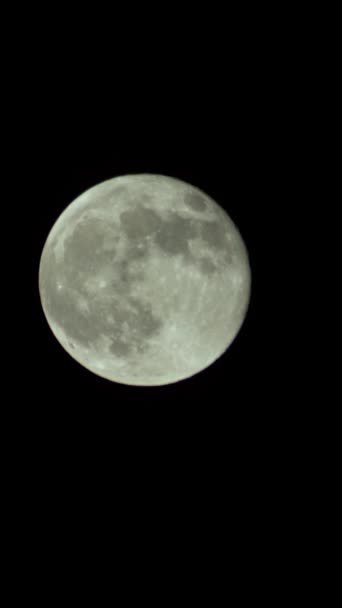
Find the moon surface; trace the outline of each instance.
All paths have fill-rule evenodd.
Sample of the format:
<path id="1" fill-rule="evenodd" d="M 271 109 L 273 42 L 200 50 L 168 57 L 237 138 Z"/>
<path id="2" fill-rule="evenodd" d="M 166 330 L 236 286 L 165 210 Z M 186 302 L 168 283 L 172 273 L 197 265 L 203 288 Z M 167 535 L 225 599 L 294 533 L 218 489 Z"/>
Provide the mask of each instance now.
<path id="1" fill-rule="evenodd" d="M 204 192 L 194 186 L 177 179 L 161 175 L 139 174 L 115 177 L 94 186 L 75 199 L 60 215 L 49 233 L 42 252 L 39 269 L 39 291 L 43 310 L 51 330 L 64 349 L 79 363 L 97 375 L 118 383 L 141 386 L 153 386 L 171 384 L 190 377 L 207 368 L 225 352 L 236 336 L 244 320 L 250 299 L 251 275 L 247 250 L 239 231 L 226 212 Z"/>

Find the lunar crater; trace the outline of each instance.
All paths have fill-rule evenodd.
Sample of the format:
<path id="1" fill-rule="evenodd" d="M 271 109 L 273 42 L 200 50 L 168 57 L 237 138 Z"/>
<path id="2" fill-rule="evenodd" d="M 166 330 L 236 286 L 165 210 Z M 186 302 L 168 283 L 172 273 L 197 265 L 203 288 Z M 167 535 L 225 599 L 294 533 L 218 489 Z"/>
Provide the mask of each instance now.
<path id="1" fill-rule="evenodd" d="M 151 209 L 146 207 L 139 207 L 137 206 L 132 209 L 124 211 L 120 214 L 121 227 L 129 239 L 137 239 L 145 237 L 154 233 L 163 222 L 157 213 Z"/>
<path id="2" fill-rule="evenodd" d="M 211 247 L 215 249 L 223 249 L 227 244 L 226 235 L 226 231 L 221 222 L 215 221 L 206 221 L 200 223 L 200 235 L 203 240 Z"/>
<path id="3" fill-rule="evenodd" d="M 201 212 L 206 211 L 207 207 L 206 203 L 205 202 L 204 196 L 196 192 L 190 192 L 185 194 L 184 199 L 185 204 L 193 210 Z"/>
<path id="4" fill-rule="evenodd" d="M 169 213 L 167 219 L 162 222 L 155 236 L 154 242 L 156 243 L 161 250 L 170 255 L 185 254 L 189 254 L 189 240 L 193 238 L 197 235 L 195 225 L 192 219 L 182 217 L 182 216 L 176 213 Z"/>
<path id="5" fill-rule="evenodd" d="M 206 275 L 211 275 L 217 271 L 218 269 L 217 265 L 212 262 L 210 258 L 206 257 L 200 258 L 199 265 L 199 266 L 202 273 Z"/>

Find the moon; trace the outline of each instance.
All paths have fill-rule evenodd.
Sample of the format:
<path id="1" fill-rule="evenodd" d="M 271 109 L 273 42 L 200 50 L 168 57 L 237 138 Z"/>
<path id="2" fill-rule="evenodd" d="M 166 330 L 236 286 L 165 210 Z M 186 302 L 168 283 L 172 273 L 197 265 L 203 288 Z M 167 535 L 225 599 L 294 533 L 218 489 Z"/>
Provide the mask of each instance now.
<path id="1" fill-rule="evenodd" d="M 39 292 L 43 311 L 49 326 L 58 341 L 69 355 L 91 372 L 116 383 L 140 386 L 154 386 L 170 384 L 189 378 L 209 367 L 227 350 L 240 330 L 248 309 L 251 286 L 251 274 L 248 253 L 240 232 L 226 212 L 209 196 L 193 185 L 172 177 L 150 174 L 138 174 L 115 177 L 98 184 L 84 192 L 65 208 L 49 232 L 41 254 L 39 269 Z"/>

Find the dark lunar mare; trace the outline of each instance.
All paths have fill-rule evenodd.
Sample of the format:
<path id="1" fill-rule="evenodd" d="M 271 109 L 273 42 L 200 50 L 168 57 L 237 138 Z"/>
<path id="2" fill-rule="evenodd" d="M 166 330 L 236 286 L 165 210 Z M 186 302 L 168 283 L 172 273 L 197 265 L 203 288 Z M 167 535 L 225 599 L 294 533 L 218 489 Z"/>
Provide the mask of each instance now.
<path id="1" fill-rule="evenodd" d="M 92 348 L 97 340 L 104 335 L 110 340 L 110 352 L 119 357 L 126 357 L 133 352 L 143 353 L 148 347 L 148 340 L 159 333 L 163 326 L 163 321 L 154 314 L 151 305 L 131 295 L 131 288 L 135 282 L 144 280 L 144 273 L 132 269 L 133 263 L 148 257 L 151 241 L 167 256 L 182 255 L 184 262 L 196 265 L 206 277 L 217 271 L 217 265 L 207 257 L 194 258 L 189 247 L 189 240 L 200 237 L 214 251 L 228 251 L 227 230 L 223 222 L 185 217 L 173 211 L 161 216 L 154 209 L 144 206 L 145 200 L 120 213 L 120 226 L 90 216 L 79 222 L 64 244 L 64 258 L 57 262 L 53 241 L 45 252 L 41 262 L 40 277 L 42 300 L 49 316 L 63 329 L 67 337 L 85 347 Z M 88 278 L 101 276 L 101 270 L 113 267 L 113 276 L 109 291 L 97 296 L 88 292 L 85 286 Z M 192 191 L 185 196 L 185 205 L 198 212 L 206 211 L 205 198 Z M 126 237 L 124 247 L 120 243 L 120 232 Z M 89 310 L 80 308 L 83 296 Z M 118 256 L 118 251 L 124 251 L 124 258 Z M 113 318 L 113 322 L 108 321 L 108 314 Z M 63 286 L 59 290 L 58 283 Z"/>
<path id="2" fill-rule="evenodd" d="M 41 263 L 40 278 L 42 300 L 52 320 L 63 329 L 67 337 L 84 347 L 92 348 L 95 342 L 103 335 L 111 340 L 110 351 L 117 356 L 124 356 L 136 350 L 142 352 L 147 339 L 158 333 L 162 326 L 162 321 L 153 314 L 151 305 L 129 296 L 131 286 L 134 281 L 143 279 L 141 275 L 130 272 L 130 262 L 145 256 L 148 248 L 137 245 L 128 249 L 126 260 L 120 262 L 116 261 L 116 249 L 103 251 L 104 239 L 109 236 L 103 223 L 94 219 L 78 224 L 72 234 L 64 242 L 64 257 L 58 262 L 53 250 L 53 243 L 45 253 Z M 110 293 L 98 297 L 89 295 L 85 287 L 86 282 L 91 276 L 96 277 L 107 264 L 113 264 L 113 280 Z M 84 297 L 89 310 L 84 310 L 78 305 Z M 114 323 L 108 322 L 108 315 L 112 316 Z"/>

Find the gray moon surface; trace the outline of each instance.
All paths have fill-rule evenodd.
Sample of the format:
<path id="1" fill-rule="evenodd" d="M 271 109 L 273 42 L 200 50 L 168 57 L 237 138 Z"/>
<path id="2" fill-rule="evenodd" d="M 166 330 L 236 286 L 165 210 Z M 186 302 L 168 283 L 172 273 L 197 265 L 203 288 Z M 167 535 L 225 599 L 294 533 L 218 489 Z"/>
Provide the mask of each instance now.
<path id="1" fill-rule="evenodd" d="M 137 174 L 116 177 L 98 184 L 78 196 L 60 215 L 49 233 L 42 252 L 39 269 L 39 292 L 43 310 L 53 334 L 68 354 L 88 370 L 108 380 L 127 385 L 152 386 L 171 384 L 190 377 L 206 369 L 226 351 L 240 330 L 248 308 L 251 286 L 251 273 L 247 250 L 239 231 L 226 212 L 212 198 L 196 187 L 177 179 L 161 175 Z"/>

